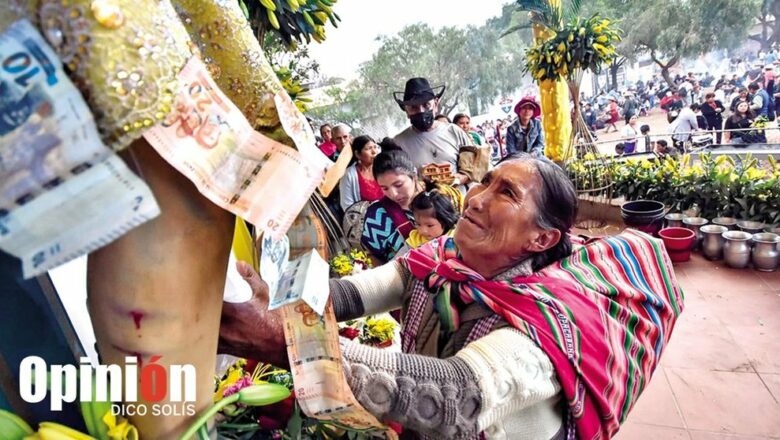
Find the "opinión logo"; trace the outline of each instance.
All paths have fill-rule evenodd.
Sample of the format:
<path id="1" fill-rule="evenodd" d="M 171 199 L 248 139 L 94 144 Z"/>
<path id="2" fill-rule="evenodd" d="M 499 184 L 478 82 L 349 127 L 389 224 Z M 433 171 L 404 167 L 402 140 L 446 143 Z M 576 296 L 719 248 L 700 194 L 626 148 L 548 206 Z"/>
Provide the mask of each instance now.
<path id="1" fill-rule="evenodd" d="M 45 360 L 37 356 L 27 356 L 20 364 L 19 392 L 22 399 L 29 403 L 39 403 L 48 398 L 50 409 L 54 411 L 61 411 L 64 403 L 84 401 L 112 402 L 112 414 L 126 416 L 163 415 L 184 415 L 191 416 L 195 414 L 197 378 L 195 367 L 189 364 L 166 367 L 157 363 L 162 356 L 153 356 L 139 368 L 136 356 L 126 356 L 124 366 L 114 364 L 93 366 L 88 358 L 82 357 L 78 366 L 70 364 L 62 365 L 54 364 L 48 365 Z M 167 400 L 164 404 L 158 403 Z"/>

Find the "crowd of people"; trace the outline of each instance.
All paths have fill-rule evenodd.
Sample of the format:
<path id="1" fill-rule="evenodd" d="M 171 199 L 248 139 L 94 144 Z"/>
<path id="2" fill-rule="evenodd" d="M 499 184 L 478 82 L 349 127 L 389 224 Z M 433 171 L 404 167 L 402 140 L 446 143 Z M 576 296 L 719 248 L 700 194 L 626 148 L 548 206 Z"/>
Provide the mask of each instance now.
<path id="1" fill-rule="evenodd" d="M 461 112 L 452 118 L 439 114 L 439 100 L 445 91 L 445 86 L 434 87 L 424 78 L 412 78 L 406 84 L 405 90 L 394 95 L 394 99 L 409 121 L 409 126 L 394 136 L 377 139 L 365 134 L 353 137 L 352 129 L 344 123 L 324 123 L 318 128 L 321 139 L 320 150 L 335 163 L 350 161 L 337 188 L 325 199 L 333 214 L 342 224 L 349 244 L 368 251 L 376 264 L 384 263 L 435 238 L 451 234 L 462 210 L 464 196 L 468 188 L 479 182 L 492 164 L 507 156 L 523 153 L 540 158 L 544 157 L 544 136 L 540 120 L 541 108 L 533 96 L 524 97 L 514 106 L 515 120 L 487 122 L 472 128 L 470 115 Z"/>
<path id="2" fill-rule="evenodd" d="M 366 134 L 352 138 L 345 124 L 322 125 L 322 150 L 338 163 L 348 156 L 353 162 L 339 184 L 338 208 L 342 210 L 346 239 L 368 251 L 376 267 L 328 283 L 336 320 L 344 321 L 386 311 L 400 311 L 402 353 L 340 340 L 344 375 L 358 402 L 375 417 L 401 426 L 403 438 L 463 439 L 482 438 L 520 438 L 537 440 L 612 437 L 642 389 L 630 384 L 649 379 L 676 318 L 666 298 L 677 294 L 653 278 L 671 277 L 668 267 L 652 266 L 639 288 L 626 281 L 636 277 L 610 277 L 609 297 L 564 276 L 567 269 L 555 269 L 585 242 L 569 235 L 577 216 L 578 198 L 572 182 L 561 167 L 545 157 L 539 105 L 531 96 L 521 99 L 514 108 L 517 118 L 507 126 L 499 163 L 490 164 L 491 149 L 466 115 L 457 115 L 453 123 L 436 115 L 444 87 L 434 88 L 423 78 L 412 78 L 395 100 L 411 124 L 397 135 L 377 142 Z M 240 356 L 278 353 L 286 344 L 278 311 L 267 310 L 268 289 L 249 266 L 239 264 L 239 271 L 253 289 L 253 300 L 224 312 L 220 343 L 227 352 Z M 628 235 L 619 246 L 651 265 L 663 260 L 647 238 Z M 629 271 L 616 259 L 600 258 L 588 269 L 614 275 Z M 614 313 L 627 319 L 604 319 Z M 571 340 L 583 346 L 572 351 Z M 605 241 L 596 246 L 615 246 Z"/>
<path id="3" fill-rule="evenodd" d="M 780 106 L 780 85 L 775 84 L 775 69 L 780 67 L 776 51 L 772 50 L 766 53 L 760 52 L 750 65 L 741 59 L 731 59 L 732 74 L 723 74 L 717 78 L 708 73 L 704 75 L 690 72 L 685 75 L 677 74 L 672 80 L 671 86 L 656 74 L 646 82 L 640 80 L 621 93 L 614 91 L 603 91 L 592 97 L 581 96 L 582 112 L 585 121 L 595 135 L 599 133 L 620 132 L 622 140 L 615 147 L 615 154 L 647 153 L 668 154 L 686 151 L 686 143 L 747 145 L 766 142 L 764 127 L 767 123 L 775 120 Z M 667 115 L 671 145 L 657 133 L 650 135 L 650 126 L 637 123 L 636 119 L 645 116 L 655 107 Z M 617 128 L 621 118 L 624 122 L 622 128 Z"/>

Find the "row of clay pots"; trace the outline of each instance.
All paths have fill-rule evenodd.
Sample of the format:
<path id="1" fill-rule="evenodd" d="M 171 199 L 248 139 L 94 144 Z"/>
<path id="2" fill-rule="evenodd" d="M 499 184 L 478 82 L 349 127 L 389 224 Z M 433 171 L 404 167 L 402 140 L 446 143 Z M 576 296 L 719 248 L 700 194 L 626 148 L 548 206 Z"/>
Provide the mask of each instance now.
<path id="1" fill-rule="evenodd" d="M 667 214 L 667 227 L 659 232 L 674 262 L 688 260 L 689 254 L 685 255 L 681 247 L 689 236 L 691 249 L 701 249 L 706 259 L 717 260 L 723 258 L 728 266 L 736 268 L 746 268 L 751 261 L 757 270 L 774 271 L 780 263 L 780 235 L 777 227 L 766 227 L 762 222 L 740 221 L 732 218 L 722 217 L 713 219 L 712 224 L 706 219 L 699 217 L 685 217 L 681 214 Z M 685 234 L 684 229 L 690 230 L 692 234 Z"/>

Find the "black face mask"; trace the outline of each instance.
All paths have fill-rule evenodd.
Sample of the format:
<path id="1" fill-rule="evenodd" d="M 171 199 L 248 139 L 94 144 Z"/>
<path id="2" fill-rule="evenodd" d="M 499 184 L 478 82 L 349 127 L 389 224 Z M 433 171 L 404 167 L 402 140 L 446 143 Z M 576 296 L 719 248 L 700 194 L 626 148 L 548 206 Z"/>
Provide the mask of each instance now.
<path id="1" fill-rule="evenodd" d="M 425 131 L 429 130 L 432 126 L 434 122 L 434 116 L 432 110 L 428 110 L 423 112 L 410 116 L 411 125 L 415 128 L 420 131 Z"/>

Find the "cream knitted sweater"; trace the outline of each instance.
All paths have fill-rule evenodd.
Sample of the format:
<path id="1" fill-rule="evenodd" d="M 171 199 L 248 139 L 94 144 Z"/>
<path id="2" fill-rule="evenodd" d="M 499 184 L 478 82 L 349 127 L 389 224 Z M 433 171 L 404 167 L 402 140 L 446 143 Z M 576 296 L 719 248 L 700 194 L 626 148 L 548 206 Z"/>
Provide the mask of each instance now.
<path id="1" fill-rule="evenodd" d="M 342 348 L 348 381 L 359 402 L 378 417 L 399 421 L 404 427 L 434 438 L 461 439 L 473 438 L 481 431 L 488 439 L 514 439 L 547 440 L 558 437 L 562 428 L 562 405 L 559 384 L 549 358 L 525 335 L 513 328 L 501 328 L 467 345 L 451 358 L 441 359 L 411 354 L 394 353 L 342 340 Z M 399 308 L 404 287 L 410 275 L 395 261 L 383 266 L 352 277 L 331 281 L 331 292 L 337 317 L 342 320 Z"/>

